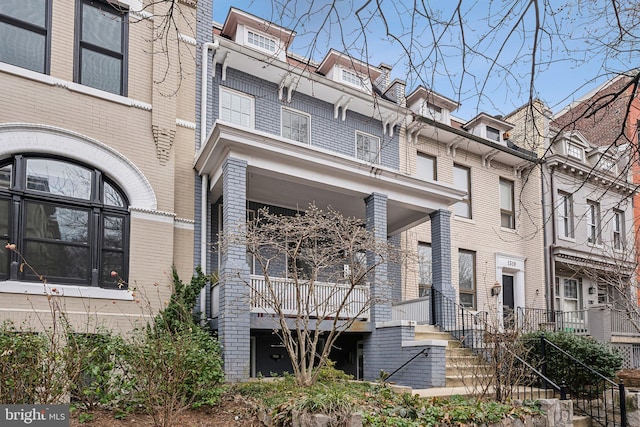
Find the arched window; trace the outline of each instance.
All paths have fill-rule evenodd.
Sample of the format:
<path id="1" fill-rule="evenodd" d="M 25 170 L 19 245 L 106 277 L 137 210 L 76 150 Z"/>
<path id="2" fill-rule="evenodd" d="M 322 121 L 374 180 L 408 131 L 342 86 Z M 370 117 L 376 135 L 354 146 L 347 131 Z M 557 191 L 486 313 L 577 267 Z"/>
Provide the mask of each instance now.
<path id="1" fill-rule="evenodd" d="M 128 273 L 128 237 L 129 223 L 128 202 L 123 192 L 97 169 L 59 158 L 25 154 L 0 162 L 0 240 L 15 243 L 29 264 L 50 283 L 71 284 L 112 288 L 118 286 L 118 279 L 110 276 L 111 271 L 116 271 L 125 281 Z M 37 275 L 29 268 L 20 268 L 21 259 L 3 247 L 0 250 L 0 280 L 15 280 L 38 281 Z"/>

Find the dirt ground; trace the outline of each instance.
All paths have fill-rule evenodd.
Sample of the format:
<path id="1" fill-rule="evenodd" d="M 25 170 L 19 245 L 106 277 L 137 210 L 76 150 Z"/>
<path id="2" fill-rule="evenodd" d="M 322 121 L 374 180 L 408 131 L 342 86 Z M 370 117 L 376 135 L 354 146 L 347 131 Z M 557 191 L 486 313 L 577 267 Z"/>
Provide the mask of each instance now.
<path id="1" fill-rule="evenodd" d="M 225 396 L 217 407 L 210 410 L 195 411 L 191 410 L 185 411 L 173 425 L 181 427 L 258 427 L 264 426 L 258 420 L 252 408 L 245 402 L 232 396 Z M 81 423 L 77 420 L 77 415 L 72 415 L 70 425 L 72 427 L 145 427 L 154 425 L 152 417 L 145 414 L 132 414 L 123 420 L 118 420 L 114 418 L 112 413 L 105 411 L 100 411 L 95 413 L 92 421 Z"/>

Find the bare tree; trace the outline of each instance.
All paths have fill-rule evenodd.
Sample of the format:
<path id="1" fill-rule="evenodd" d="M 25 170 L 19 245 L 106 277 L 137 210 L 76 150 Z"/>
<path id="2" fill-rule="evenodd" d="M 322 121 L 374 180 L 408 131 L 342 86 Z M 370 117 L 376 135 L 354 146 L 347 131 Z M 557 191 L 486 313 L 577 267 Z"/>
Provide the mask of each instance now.
<path id="1" fill-rule="evenodd" d="M 255 265 L 256 275 L 261 276 L 260 280 L 252 279 L 246 283 L 250 288 L 252 308 L 261 310 L 274 318 L 277 325 L 274 330 L 281 340 L 291 361 L 297 383 L 307 386 L 315 382 L 321 368 L 326 365 L 332 348 L 340 334 L 364 316 L 377 301 L 370 292 L 370 286 L 384 287 L 388 283 L 370 283 L 375 267 L 393 260 L 399 254 L 385 242 L 377 241 L 372 232 L 367 230 L 363 221 L 356 218 L 349 218 L 330 208 L 326 212 L 312 205 L 307 210 L 294 216 L 275 215 L 264 209 L 259 211 L 257 217 L 246 225 L 246 234 L 229 233 L 223 237 L 223 247 L 240 239 L 246 242 L 248 260 Z"/>

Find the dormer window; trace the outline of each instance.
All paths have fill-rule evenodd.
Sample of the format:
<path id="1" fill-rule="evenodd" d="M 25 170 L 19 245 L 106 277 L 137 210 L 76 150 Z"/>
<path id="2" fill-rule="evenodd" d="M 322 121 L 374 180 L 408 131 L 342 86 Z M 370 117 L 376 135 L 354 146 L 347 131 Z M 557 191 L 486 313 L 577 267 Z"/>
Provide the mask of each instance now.
<path id="1" fill-rule="evenodd" d="M 616 165 L 615 161 L 611 158 L 607 157 L 601 157 L 598 164 L 599 169 L 605 172 L 610 172 L 615 173 L 615 169 Z"/>
<path id="2" fill-rule="evenodd" d="M 345 69 L 341 69 L 341 75 L 342 81 L 353 86 L 355 86 L 360 89 L 362 89 L 366 86 L 364 86 L 363 78 L 356 73 Z"/>
<path id="3" fill-rule="evenodd" d="M 584 160 L 584 149 L 579 146 L 575 144 L 567 142 L 566 151 L 567 155 L 582 161 Z"/>
<path id="4" fill-rule="evenodd" d="M 442 122 L 442 108 L 426 102 L 424 105 L 424 109 L 423 114 L 424 116 L 432 119 L 439 122 Z"/>
<path id="5" fill-rule="evenodd" d="M 247 30 L 247 43 L 262 50 L 264 50 L 272 53 L 276 53 L 276 41 L 263 35 L 258 33 L 251 30 Z"/>
<path id="6" fill-rule="evenodd" d="M 496 142 L 500 142 L 500 132 L 499 130 L 489 126 L 486 126 L 486 138 L 488 139 Z"/>

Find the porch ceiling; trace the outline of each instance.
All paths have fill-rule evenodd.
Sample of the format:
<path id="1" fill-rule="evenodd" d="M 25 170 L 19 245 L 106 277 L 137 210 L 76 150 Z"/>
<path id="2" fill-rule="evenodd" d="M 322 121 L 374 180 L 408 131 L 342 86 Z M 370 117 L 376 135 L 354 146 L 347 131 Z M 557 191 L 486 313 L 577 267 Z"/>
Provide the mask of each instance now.
<path id="1" fill-rule="evenodd" d="M 197 154 L 194 167 L 201 174 L 209 174 L 211 195 L 213 201 L 222 195 L 222 166 L 226 158 L 232 157 L 247 161 L 247 196 L 248 200 L 294 209 L 306 209 L 311 202 L 322 208 L 330 206 L 346 215 L 365 218 L 365 198 L 375 192 L 387 195 L 387 231 L 391 236 L 428 220 L 428 214 L 439 209 L 444 209 L 463 198 L 465 192 L 450 185 L 432 181 L 426 181 L 377 165 L 372 165 L 344 155 L 288 140 L 266 133 L 238 127 L 217 121 L 206 143 Z"/>

